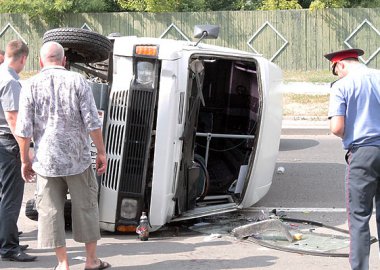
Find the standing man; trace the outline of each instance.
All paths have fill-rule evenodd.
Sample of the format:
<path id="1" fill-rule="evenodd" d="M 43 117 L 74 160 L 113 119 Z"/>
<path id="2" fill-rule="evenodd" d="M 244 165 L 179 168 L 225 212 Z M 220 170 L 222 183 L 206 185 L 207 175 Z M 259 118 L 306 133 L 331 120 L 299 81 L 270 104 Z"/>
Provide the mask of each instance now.
<path id="1" fill-rule="evenodd" d="M 25 65 L 29 50 L 26 44 L 19 40 L 14 40 L 9 42 L 6 48 L 5 61 L 0 68 L 0 193 L 1 197 L 0 204 L 0 252 L 2 260 L 10 260 L 22 262 L 33 261 L 37 258 L 29 255 L 23 252 L 28 246 L 19 246 L 19 237 L 17 223 L 21 208 L 24 189 L 24 182 L 21 175 L 21 164 L 18 144 L 14 136 L 19 105 L 19 99 L 21 88 L 18 75 L 23 69 Z"/>
<path id="2" fill-rule="evenodd" d="M 0 49 L 0 65 L 4 62 L 5 52 L 4 51 Z"/>
<path id="3" fill-rule="evenodd" d="M 378 236 L 380 239 L 380 71 L 366 67 L 358 61 L 358 57 L 365 53 L 359 49 L 350 49 L 326 54 L 325 57 L 332 62 L 332 72 L 340 78 L 337 82 L 332 85 L 329 110 L 330 128 L 332 133 L 342 138 L 343 146 L 347 151 L 346 158 L 347 163 L 346 176 L 346 204 L 350 237 L 350 260 L 351 268 L 357 270 L 369 269 L 370 239 L 369 221 L 373 210 L 373 198 L 376 202 L 376 215 Z"/>
<path id="4" fill-rule="evenodd" d="M 56 269 L 69 269 L 65 238 L 64 205 L 67 191 L 70 192 L 72 207 L 72 228 L 74 241 L 85 243 L 86 253 L 85 269 L 104 269 L 110 267 L 109 263 L 99 260 L 96 254 L 97 241 L 100 237 L 98 205 L 98 186 L 91 163 L 89 134 L 97 149 L 96 168 L 98 174 L 105 173 L 107 163 L 101 128 L 102 126 L 90 87 L 83 76 L 75 72 L 68 71 L 64 67 L 66 63 L 63 46 L 55 42 L 47 42 L 42 47 L 40 53 L 40 65 L 42 69 L 40 73 L 30 79 L 28 86 L 22 92 L 20 99 L 20 108 L 16 131 L 19 136 L 23 178 L 27 181 L 31 181 L 36 172 L 38 185 L 36 204 L 39 216 L 38 221 L 38 247 L 43 248 L 54 248 L 58 262 Z M 29 159 L 29 144 L 32 136 L 34 141 L 34 160 Z"/>

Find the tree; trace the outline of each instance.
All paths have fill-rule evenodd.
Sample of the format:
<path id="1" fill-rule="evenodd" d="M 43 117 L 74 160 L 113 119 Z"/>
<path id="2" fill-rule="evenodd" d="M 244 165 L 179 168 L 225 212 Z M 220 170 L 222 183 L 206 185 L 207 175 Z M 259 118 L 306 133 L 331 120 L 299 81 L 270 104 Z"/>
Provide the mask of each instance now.
<path id="1" fill-rule="evenodd" d="M 55 25 L 59 25 L 59 23 L 65 13 L 74 13 L 99 12 L 110 11 L 111 9 L 116 7 L 112 2 L 112 0 L 93 0 L 89 1 L 85 0 L 52 0 L 48 1 L 44 0 L 0 0 L 0 13 L 15 13 L 28 14 L 32 21 L 43 21 Z"/>
<path id="2" fill-rule="evenodd" d="M 302 9 L 302 7 L 298 2 L 297 0 L 263 0 L 262 5 L 259 9 L 262 10 L 279 10 L 298 9 Z"/>
<path id="3" fill-rule="evenodd" d="M 242 3 L 243 1 L 244 2 L 241 7 L 241 10 L 255 10 L 259 9 L 259 8 L 262 4 L 263 0 L 255 0 L 257 1 L 251 0 L 243 0 Z M 239 2 L 241 2 L 242 1 L 238 1 Z"/>
<path id="4" fill-rule="evenodd" d="M 205 0 L 117 0 L 117 2 L 121 8 L 127 11 L 153 12 L 172 12 L 193 11 L 203 11 L 205 8 Z"/>
<path id="5" fill-rule="evenodd" d="M 354 7 L 371 8 L 376 8 L 380 7 L 380 0 L 349 0 L 350 6 L 350 7 Z"/>
<path id="6" fill-rule="evenodd" d="M 204 1 L 206 2 L 205 5 L 206 10 L 215 11 L 230 10 L 234 10 L 236 9 L 236 5 L 235 2 L 237 1 L 225 0 L 207 0 L 209 1 Z"/>
<path id="7" fill-rule="evenodd" d="M 120 6 L 122 10 L 133 11 L 146 11 L 147 6 L 146 1 L 147 0 L 117 0 L 118 5 Z"/>
<path id="8" fill-rule="evenodd" d="M 184 12 L 189 11 L 193 12 L 200 11 L 209 11 L 232 10 L 252 10 L 258 8 L 262 0 L 116 0 L 119 5 L 123 10 L 130 11 L 160 12 Z"/>
<path id="9" fill-rule="evenodd" d="M 345 7 L 348 3 L 347 0 L 314 0 L 310 5 L 309 9 L 311 10 L 329 8 L 341 8 Z"/>

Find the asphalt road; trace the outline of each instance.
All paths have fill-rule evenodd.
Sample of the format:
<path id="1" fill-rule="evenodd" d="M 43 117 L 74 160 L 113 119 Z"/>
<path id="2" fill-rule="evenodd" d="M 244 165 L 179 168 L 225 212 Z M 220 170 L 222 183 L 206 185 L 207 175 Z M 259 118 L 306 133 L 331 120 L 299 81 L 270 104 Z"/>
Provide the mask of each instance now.
<path id="1" fill-rule="evenodd" d="M 105 233 L 99 242 L 98 253 L 101 258 L 111 263 L 113 269 L 161 270 L 180 269 L 218 270 L 229 269 L 289 269 L 294 270 L 349 269 L 348 258 L 337 257 L 315 256 L 288 252 L 267 248 L 247 240 L 237 240 L 229 234 L 219 234 L 214 238 L 211 230 L 201 233 L 193 231 L 187 229 L 188 224 L 177 224 L 151 234 L 148 242 L 140 242 L 134 234 L 126 235 L 117 235 Z M 344 211 L 344 152 L 341 147 L 340 140 L 330 135 L 293 135 L 282 135 L 277 167 L 284 169 L 275 172 L 271 189 L 267 195 L 256 205 L 247 211 L 240 214 L 247 219 L 258 214 L 262 210 L 266 212 L 273 209 L 284 212 L 288 217 L 312 220 L 341 228 L 347 229 L 346 218 Z M 37 223 L 29 220 L 21 213 L 19 221 L 19 228 L 24 232 L 21 237 L 22 244 L 30 244 L 29 254 L 38 255 L 38 261 L 29 263 L 7 262 L 0 261 L 0 269 L 53 269 L 56 263 L 54 253 L 50 250 L 36 250 Z M 70 232 L 66 232 L 68 239 L 67 243 L 70 261 L 73 269 L 84 269 L 83 256 L 83 245 L 73 242 Z M 380 269 L 377 244 L 373 244 L 371 250 L 371 269 Z M 24 196 L 24 202 L 33 196 L 34 184 L 27 184 Z M 374 220 L 371 220 L 371 230 L 375 234 Z"/>

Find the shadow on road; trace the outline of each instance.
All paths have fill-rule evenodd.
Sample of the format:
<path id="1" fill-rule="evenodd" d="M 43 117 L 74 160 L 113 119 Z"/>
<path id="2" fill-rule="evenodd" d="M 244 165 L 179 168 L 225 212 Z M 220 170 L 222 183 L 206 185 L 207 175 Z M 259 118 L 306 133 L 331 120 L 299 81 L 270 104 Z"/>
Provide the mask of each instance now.
<path id="1" fill-rule="evenodd" d="M 319 143 L 318 141 L 310 139 L 281 139 L 280 144 L 279 150 L 281 151 L 285 151 L 300 150 L 309 148 L 317 146 Z"/>

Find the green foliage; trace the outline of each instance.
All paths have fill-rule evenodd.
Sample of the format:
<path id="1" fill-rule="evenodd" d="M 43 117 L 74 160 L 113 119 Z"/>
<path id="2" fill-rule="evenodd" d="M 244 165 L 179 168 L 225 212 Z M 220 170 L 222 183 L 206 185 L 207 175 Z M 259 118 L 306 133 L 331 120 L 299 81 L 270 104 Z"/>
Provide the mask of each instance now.
<path id="1" fill-rule="evenodd" d="M 117 0 L 118 5 L 124 10 L 133 11 L 146 11 L 147 5 L 145 0 Z"/>
<path id="2" fill-rule="evenodd" d="M 380 0 L 351 0 L 350 2 L 349 0 L 350 6 L 350 7 L 357 8 L 355 7 L 368 8 L 376 8 L 380 7 Z"/>
<path id="3" fill-rule="evenodd" d="M 310 5 L 309 9 L 312 11 L 317 9 L 332 8 L 342 8 L 344 7 L 349 3 L 345 0 L 314 0 Z"/>
<path id="4" fill-rule="evenodd" d="M 380 7 L 380 0 L 48 0 L 0 0 L 0 13 L 16 13 L 27 14 L 32 21 L 36 21 L 48 23 L 51 25 L 58 25 L 63 18 L 65 13 L 107 12 L 127 11 L 148 12 L 186 12 L 209 11 L 234 10 L 279 10 L 309 8 L 311 10 L 329 8 L 356 7 L 371 8 Z"/>
<path id="5" fill-rule="evenodd" d="M 97 12 L 108 11 L 112 6 L 112 2 L 109 0 L 93 0 L 89 1 L 85 0 L 52 0 L 48 1 L 44 0 L 0 0 L 0 13 L 15 13 L 28 14 L 31 21 L 42 21 L 54 25 L 59 25 L 59 23 L 65 13 L 76 13 Z"/>
<path id="6" fill-rule="evenodd" d="M 262 5 L 259 9 L 262 10 L 281 10 L 298 9 L 302 9 L 302 7 L 298 2 L 297 0 L 263 0 Z"/>
<path id="7" fill-rule="evenodd" d="M 122 9 L 128 11 L 151 12 L 172 12 L 193 11 L 203 11 L 205 8 L 205 0 L 186 0 L 188 1 L 180 0 L 117 0 L 117 2 Z"/>
<path id="8" fill-rule="evenodd" d="M 215 11 L 231 10 L 235 10 L 236 6 L 235 5 L 235 1 L 227 0 L 207 0 L 209 1 L 205 1 L 205 8 L 206 10 Z"/>
<path id="9" fill-rule="evenodd" d="M 231 6 L 232 6 L 231 10 L 257 10 L 262 4 L 262 0 L 234 0 Z"/>
<path id="10" fill-rule="evenodd" d="M 208 11 L 236 10 L 254 10 L 258 8 L 261 4 L 261 0 L 116 0 L 117 3 L 123 10 L 128 11 L 153 12 L 185 12 Z"/>

